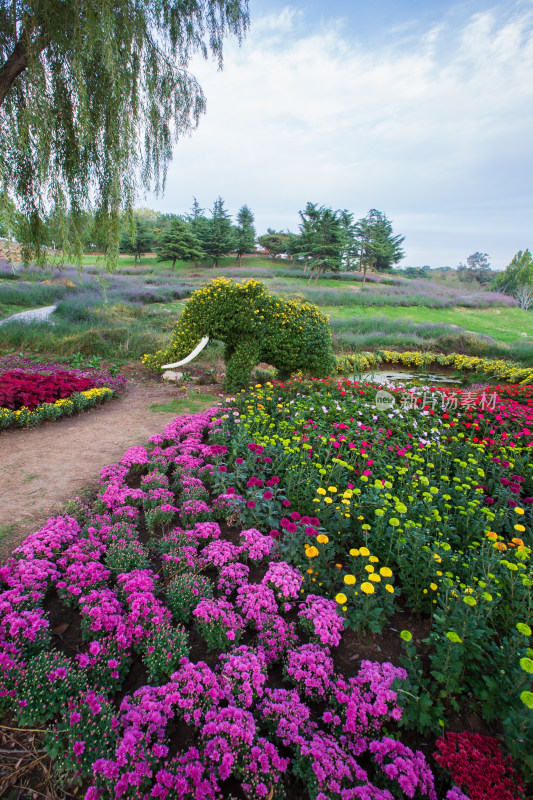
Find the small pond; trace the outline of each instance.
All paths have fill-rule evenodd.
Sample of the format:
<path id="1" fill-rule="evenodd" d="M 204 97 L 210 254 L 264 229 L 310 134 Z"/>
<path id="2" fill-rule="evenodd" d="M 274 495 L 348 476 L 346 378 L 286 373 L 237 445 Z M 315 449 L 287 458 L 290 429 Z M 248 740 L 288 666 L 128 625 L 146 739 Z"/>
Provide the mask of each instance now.
<path id="1" fill-rule="evenodd" d="M 410 382 L 415 380 L 420 383 L 425 384 L 443 384 L 459 386 L 460 384 L 457 379 L 445 374 L 425 373 L 422 372 L 414 373 L 406 371 L 400 371 L 388 369 L 374 371 L 361 374 L 361 380 L 376 383 L 382 385 L 399 382 Z"/>

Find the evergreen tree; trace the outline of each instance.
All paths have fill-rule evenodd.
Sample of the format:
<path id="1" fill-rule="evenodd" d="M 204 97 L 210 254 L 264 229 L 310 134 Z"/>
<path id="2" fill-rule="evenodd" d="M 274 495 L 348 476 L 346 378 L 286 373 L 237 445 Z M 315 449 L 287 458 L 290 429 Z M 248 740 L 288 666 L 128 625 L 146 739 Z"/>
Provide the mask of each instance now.
<path id="1" fill-rule="evenodd" d="M 212 53 L 222 67 L 222 42 L 229 33 L 241 38 L 248 24 L 247 0 L 112 0 L 0 0 L 0 204 L 8 210 L 10 197 L 24 216 L 16 237 L 25 243 L 24 258 L 45 261 L 43 215 L 55 208 L 60 214 L 87 208 L 91 197 L 98 212 L 98 228 L 108 241 L 108 267 L 116 261 L 122 212 L 132 207 L 140 176 L 143 187 L 163 188 L 173 140 L 194 129 L 205 108 L 205 98 L 197 81 L 187 68 L 198 51 L 205 57 Z"/>
<path id="2" fill-rule="evenodd" d="M 193 203 L 191 211 L 187 216 L 187 219 L 190 224 L 193 231 L 194 231 L 200 220 L 206 219 L 204 213 L 205 209 L 201 208 L 198 201 L 196 197 L 193 197 Z"/>
<path id="3" fill-rule="evenodd" d="M 309 281 L 316 275 L 315 284 L 324 272 L 338 272 L 341 268 L 346 239 L 342 221 L 341 213 L 323 206 L 319 207 L 312 203 L 307 203 L 306 208 L 298 213 L 301 219 L 300 232 L 302 251 L 311 270 Z"/>
<path id="4" fill-rule="evenodd" d="M 154 241 L 153 230 L 142 216 L 134 219 L 133 236 L 131 230 L 125 230 L 122 235 L 120 242 L 120 252 L 132 254 L 135 256 L 134 263 L 140 262 L 143 255 L 151 251 Z"/>
<path id="5" fill-rule="evenodd" d="M 172 220 L 167 228 L 162 233 L 160 239 L 160 246 L 157 251 L 157 261 L 163 261 L 172 260 L 172 270 L 174 270 L 176 260 L 187 261 L 196 261 L 200 260 L 202 256 L 202 252 L 199 241 L 194 235 L 189 224 L 181 219 L 176 217 Z"/>
<path id="6" fill-rule="evenodd" d="M 353 220 L 353 214 L 345 209 L 338 212 L 344 239 L 344 244 L 342 258 L 344 269 L 350 271 L 354 269 L 356 264 L 358 252 L 356 226 Z"/>
<path id="7" fill-rule="evenodd" d="M 267 233 L 259 237 L 258 238 L 258 243 L 268 251 L 270 257 L 274 260 L 282 254 L 287 252 L 289 242 L 290 234 L 282 231 L 278 232 L 271 228 L 267 228 Z"/>
<path id="8" fill-rule="evenodd" d="M 366 280 L 366 273 L 369 268 L 379 272 L 387 271 L 395 264 L 402 260 L 404 256 L 404 252 L 401 246 L 405 238 L 398 235 L 393 236 L 391 223 L 384 214 L 372 208 L 366 216 L 358 221 L 354 228 L 360 270 L 364 273 L 363 285 Z"/>
<path id="9" fill-rule="evenodd" d="M 235 229 L 235 249 L 237 253 L 239 266 L 241 266 L 242 260 L 242 255 L 253 252 L 255 243 L 256 233 L 254 225 L 254 217 L 251 211 L 247 205 L 243 205 L 237 215 L 237 220 L 238 224 Z"/>
<path id="10" fill-rule="evenodd" d="M 528 248 L 524 251 L 519 251 L 507 266 L 504 271 L 499 274 L 495 282 L 495 287 L 509 294 L 514 294 L 523 286 L 533 285 L 533 257 Z"/>
<path id="11" fill-rule="evenodd" d="M 235 239 L 230 216 L 224 207 L 224 200 L 219 196 L 215 202 L 211 214 L 211 218 L 206 220 L 207 224 L 198 226 L 195 232 L 199 240 L 204 253 L 212 259 L 214 268 L 218 266 L 220 258 L 232 252 L 235 246 Z"/>

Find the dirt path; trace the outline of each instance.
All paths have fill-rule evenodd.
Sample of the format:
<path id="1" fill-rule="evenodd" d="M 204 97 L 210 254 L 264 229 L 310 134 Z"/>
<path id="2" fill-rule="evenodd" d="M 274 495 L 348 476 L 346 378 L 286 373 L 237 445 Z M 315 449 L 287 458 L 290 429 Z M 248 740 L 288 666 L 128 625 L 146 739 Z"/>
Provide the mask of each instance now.
<path id="1" fill-rule="evenodd" d="M 197 404 L 189 409 L 185 397 L 183 410 L 155 412 L 150 410 L 151 404 L 165 404 L 184 395 L 176 387 L 153 383 L 144 384 L 129 383 L 123 396 L 74 417 L 68 417 L 30 429 L 14 429 L 0 433 L 0 530 L 4 535 L 0 540 L 0 564 L 29 532 L 37 530 L 51 516 L 60 512 L 62 504 L 85 488 L 95 488 L 102 467 L 117 461 L 131 445 L 144 444 L 148 437 L 162 431 L 165 425 L 181 413 L 193 413 L 199 410 Z M 214 394 L 212 405 L 216 405 L 220 398 Z M 211 403 L 204 402 L 205 409 Z"/>

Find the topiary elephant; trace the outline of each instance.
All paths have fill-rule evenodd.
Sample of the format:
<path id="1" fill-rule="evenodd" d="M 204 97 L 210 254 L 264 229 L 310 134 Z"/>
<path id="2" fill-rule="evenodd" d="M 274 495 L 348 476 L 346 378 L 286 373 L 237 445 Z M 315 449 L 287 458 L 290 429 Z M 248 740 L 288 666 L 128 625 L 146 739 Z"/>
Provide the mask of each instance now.
<path id="1" fill-rule="evenodd" d="M 237 283 L 230 279 L 216 278 L 191 296 L 173 332 L 169 348 L 143 357 L 143 364 L 152 368 L 179 366 L 180 359 L 188 360 L 199 352 L 210 338 L 225 342 L 224 357 L 226 364 L 225 389 L 235 391 L 249 385 L 253 368 L 262 361 L 276 367 L 282 381 L 300 369 L 315 377 L 324 377 L 337 371 L 328 319 L 314 306 L 306 302 L 282 300 L 271 294 L 262 283 L 251 279 L 244 283 Z M 179 363 L 168 363 L 175 360 Z"/>

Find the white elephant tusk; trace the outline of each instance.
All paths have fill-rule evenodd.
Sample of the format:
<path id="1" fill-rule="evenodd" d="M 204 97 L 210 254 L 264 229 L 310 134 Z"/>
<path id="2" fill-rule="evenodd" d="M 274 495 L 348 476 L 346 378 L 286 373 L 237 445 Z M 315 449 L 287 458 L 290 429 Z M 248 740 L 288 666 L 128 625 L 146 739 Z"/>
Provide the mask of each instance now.
<path id="1" fill-rule="evenodd" d="M 192 352 L 185 358 L 178 362 L 170 364 L 163 365 L 160 369 L 166 370 L 183 365 L 189 362 L 195 358 L 205 347 L 209 341 L 209 337 L 204 337 Z"/>

